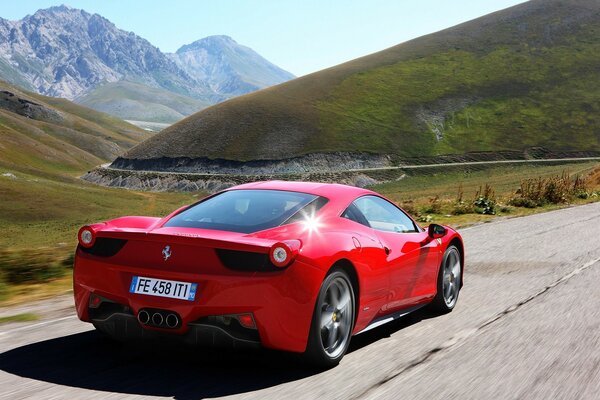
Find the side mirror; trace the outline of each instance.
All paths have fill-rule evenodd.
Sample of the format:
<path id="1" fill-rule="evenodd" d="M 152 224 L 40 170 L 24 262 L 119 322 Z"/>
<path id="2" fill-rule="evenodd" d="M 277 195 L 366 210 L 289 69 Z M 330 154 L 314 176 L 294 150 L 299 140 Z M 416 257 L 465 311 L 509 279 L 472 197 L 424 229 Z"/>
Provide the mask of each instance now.
<path id="1" fill-rule="evenodd" d="M 430 238 L 434 239 L 441 238 L 446 235 L 447 231 L 443 226 L 436 224 L 430 224 L 428 228 L 428 234 Z"/>

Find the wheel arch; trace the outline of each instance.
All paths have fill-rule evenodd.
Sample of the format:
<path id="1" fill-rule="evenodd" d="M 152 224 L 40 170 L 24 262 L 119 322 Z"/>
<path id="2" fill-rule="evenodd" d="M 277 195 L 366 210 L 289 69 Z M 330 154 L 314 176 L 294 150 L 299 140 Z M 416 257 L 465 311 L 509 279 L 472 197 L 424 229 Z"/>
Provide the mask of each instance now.
<path id="1" fill-rule="evenodd" d="M 333 263 L 326 275 L 327 277 L 334 269 L 338 268 L 342 270 L 347 273 L 350 279 L 351 284 L 354 291 L 354 307 L 355 311 L 354 320 L 355 324 L 359 313 L 360 295 L 360 284 L 357 271 L 353 263 L 349 260 L 345 258 L 342 258 Z"/>
<path id="2" fill-rule="evenodd" d="M 455 237 L 451 239 L 448 245 L 448 247 L 453 245 L 456 246 L 459 252 L 461 260 L 461 278 L 460 283 L 461 283 L 460 287 L 462 288 L 464 284 L 464 280 L 465 258 L 464 245 L 460 237 L 459 236 L 455 236 Z"/>

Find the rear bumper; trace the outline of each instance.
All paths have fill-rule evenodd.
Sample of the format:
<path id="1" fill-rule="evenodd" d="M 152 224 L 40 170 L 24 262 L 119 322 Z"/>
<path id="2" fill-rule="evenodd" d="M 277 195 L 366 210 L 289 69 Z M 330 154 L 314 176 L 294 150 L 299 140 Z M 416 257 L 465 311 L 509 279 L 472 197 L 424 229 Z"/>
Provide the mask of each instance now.
<path id="1" fill-rule="evenodd" d="M 182 342 L 196 346 L 203 346 L 237 348 L 247 348 L 260 347 L 261 343 L 257 333 L 256 338 L 244 337 L 236 332 L 216 325 L 204 323 L 192 323 L 188 324 L 189 328 L 185 334 L 181 335 L 174 335 L 160 331 L 147 329 L 142 326 L 133 314 L 115 312 L 107 317 L 102 319 L 92 319 L 92 322 L 96 328 L 114 338 L 121 340 L 165 340 Z"/>
<path id="2" fill-rule="evenodd" d="M 243 346 L 260 344 L 265 347 L 295 352 L 305 351 L 316 298 L 325 272 L 311 265 L 297 261 L 283 271 L 268 273 L 228 273 L 223 275 L 186 273 L 154 269 L 137 268 L 111 264 L 105 259 L 82 254 L 78 251 L 75 259 L 74 274 L 74 292 L 77 314 L 82 321 L 91 322 L 101 330 L 117 338 L 127 339 L 163 337 L 169 337 L 192 344 L 207 345 Z M 141 276 L 198 283 L 198 290 L 194 301 L 181 300 L 129 293 L 132 276 Z M 181 318 L 181 325 L 175 329 L 164 329 L 145 326 L 137 321 L 138 312 L 146 308 L 154 308 L 176 312 Z M 211 322 L 209 317 L 244 313 L 252 313 L 258 333 L 254 339 L 235 331 Z M 90 297 L 93 293 L 121 306 L 104 315 L 90 314 Z"/>

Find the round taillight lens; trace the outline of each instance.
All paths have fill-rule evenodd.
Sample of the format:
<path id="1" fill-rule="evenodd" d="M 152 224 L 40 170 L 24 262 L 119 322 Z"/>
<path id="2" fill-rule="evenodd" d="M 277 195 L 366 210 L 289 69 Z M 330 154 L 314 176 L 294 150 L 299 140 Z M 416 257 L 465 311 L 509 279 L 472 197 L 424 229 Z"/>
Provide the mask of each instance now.
<path id="1" fill-rule="evenodd" d="M 87 248 L 92 247 L 95 241 L 95 234 L 93 230 L 88 226 L 85 226 L 80 229 L 78 236 L 79 241 L 80 245 Z"/>
<path id="2" fill-rule="evenodd" d="M 271 247 L 269 255 L 271 260 L 272 264 L 278 267 L 282 268 L 286 267 L 291 264 L 298 252 L 300 248 L 300 241 L 296 240 L 288 240 L 290 241 L 280 242 L 275 244 Z"/>
<path id="3" fill-rule="evenodd" d="M 281 247 L 275 247 L 272 252 L 273 260 L 278 264 L 285 264 L 289 256 L 288 252 L 285 248 Z"/>

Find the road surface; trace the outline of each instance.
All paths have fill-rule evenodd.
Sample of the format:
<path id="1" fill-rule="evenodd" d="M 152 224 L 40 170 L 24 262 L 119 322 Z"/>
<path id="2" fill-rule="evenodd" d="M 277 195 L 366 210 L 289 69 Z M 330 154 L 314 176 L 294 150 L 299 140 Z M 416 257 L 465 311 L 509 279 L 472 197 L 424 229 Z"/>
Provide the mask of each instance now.
<path id="1" fill-rule="evenodd" d="M 73 315 L 69 299 L 61 298 L 39 306 L 48 316 L 37 323 L 0 325 L 0 399 L 36 398 L 43 399 L 113 399 L 155 397 L 182 399 L 222 398 L 271 399 L 598 399 L 600 395 L 600 202 L 521 218 L 507 219 L 462 230 L 467 252 L 465 284 L 455 311 L 437 318 L 421 311 L 353 338 L 350 351 L 339 366 L 329 371 L 317 373 L 300 367 L 295 356 L 269 351 L 234 353 L 170 347 L 159 348 L 133 344 L 114 344 L 92 331 L 90 325 L 79 322 Z"/>

